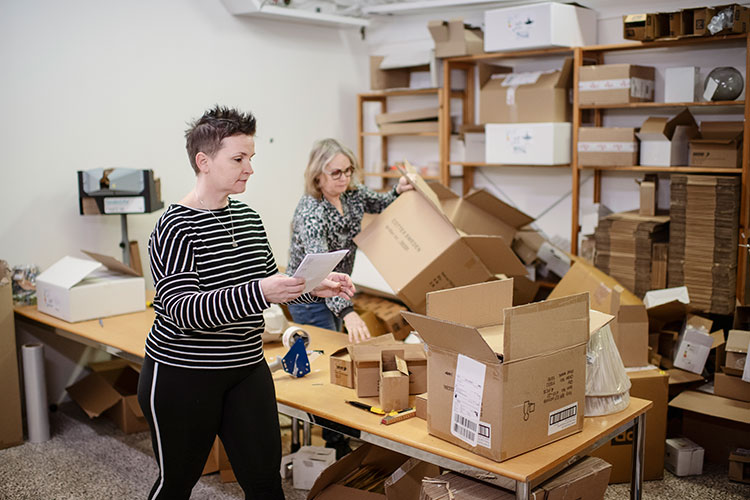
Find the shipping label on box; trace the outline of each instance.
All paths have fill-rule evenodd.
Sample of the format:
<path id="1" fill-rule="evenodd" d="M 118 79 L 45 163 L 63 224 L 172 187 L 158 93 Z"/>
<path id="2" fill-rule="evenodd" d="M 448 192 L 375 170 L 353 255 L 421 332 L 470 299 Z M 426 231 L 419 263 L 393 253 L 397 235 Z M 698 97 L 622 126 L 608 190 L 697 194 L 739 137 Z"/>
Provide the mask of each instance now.
<path id="1" fill-rule="evenodd" d="M 428 346 L 428 432 L 493 460 L 501 461 L 578 431 L 582 425 L 585 367 L 585 345 L 589 331 L 587 294 L 512 308 L 513 280 L 502 280 L 428 294 L 428 316 L 403 313 Z M 463 392 L 468 386 L 481 393 L 481 399 Z M 553 339 L 545 334 L 554 324 L 557 332 Z M 463 395 L 458 408 L 453 405 L 460 391 Z"/>

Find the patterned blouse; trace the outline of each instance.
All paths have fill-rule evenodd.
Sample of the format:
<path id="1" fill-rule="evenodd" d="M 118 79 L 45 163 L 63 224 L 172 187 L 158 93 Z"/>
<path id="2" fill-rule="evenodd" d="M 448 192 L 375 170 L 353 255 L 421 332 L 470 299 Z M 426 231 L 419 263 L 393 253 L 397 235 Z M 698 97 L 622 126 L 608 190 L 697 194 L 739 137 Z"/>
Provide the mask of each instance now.
<path id="1" fill-rule="evenodd" d="M 348 190 L 341 195 L 343 214 L 339 213 L 337 209 L 323 197 L 317 199 L 307 194 L 303 195 L 294 212 L 289 263 L 286 274 L 292 275 L 300 264 L 306 254 L 348 249 L 349 252 L 336 267 L 335 271 L 350 274 L 353 270 L 356 248 L 353 238 L 361 231 L 361 224 L 364 213 L 380 213 L 398 197 L 395 187 L 386 193 L 378 193 L 363 185 L 359 185 L 353 190 Z M 352 301 L 338 297 L 325 298 L 326 305 L 336 316 L 342 317 L 352 309 Z"/>

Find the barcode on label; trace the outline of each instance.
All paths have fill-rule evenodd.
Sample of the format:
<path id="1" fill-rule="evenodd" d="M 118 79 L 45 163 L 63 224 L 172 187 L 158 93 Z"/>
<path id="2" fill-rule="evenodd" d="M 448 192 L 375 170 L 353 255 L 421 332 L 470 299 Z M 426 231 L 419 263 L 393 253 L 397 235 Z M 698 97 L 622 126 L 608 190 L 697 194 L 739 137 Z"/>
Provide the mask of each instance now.
<path id="1" fill-rule="evenodd" d="M 577 407 L 571 407 L 573 408 L 568 408 L 555 413 L 550 414 L 550 425 L 553 425 L 566 419 L 575 416 L 577 413 Z"/>
<path id="2" fill-rule="evenodd" d="M 577 424 L 578 404 L 574 403 L 567 406 L 551 412 L 549 413 L 548 428 L 548 435 L 554 434 Z"/>
<path id="3" fill-rule="evenodd" d="M 454 424 L 453 428 L 454 432 L 461 436 L 466 440 L 474 443 L 476 442 L 477 424 L 474 422 L 458 414 L 454 414 Z"/>

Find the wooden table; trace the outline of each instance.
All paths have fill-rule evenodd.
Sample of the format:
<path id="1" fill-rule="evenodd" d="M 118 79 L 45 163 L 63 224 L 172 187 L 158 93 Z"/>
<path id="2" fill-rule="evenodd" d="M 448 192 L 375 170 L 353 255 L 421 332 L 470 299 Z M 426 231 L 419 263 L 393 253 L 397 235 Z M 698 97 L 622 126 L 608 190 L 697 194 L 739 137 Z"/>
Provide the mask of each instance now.
<path id="1" fill-rule="evenodd" d="M 414 418 L 388 426 L 380 424 L 380 417 L 346 404 L 346 400 L 356 399 L 355 390 L 330 384 L 328 354 L 346 344 L 347 337 L 342 334 L 308 326 L 304 326 L 311 337 L 310 349 L 323 350 L 325 354 L 311 362 L 311 372 L 302 378 L 294 378 L 280 370 L 274 374 L 279 411 L 304 422 L 315 423 L 321 417 L 357 429 L 360 439 L 485 481 L 515 491 L 518 499 L 526 500 L 534 487 L 631 427 L 634 431 L 633 464 L 630 499 L 642 499 L 642 490 L 645 413 L 653 404 L 649 401 L 633 398 L 628 409 L 612 415 L 584 419 L 584 431 L 503 462 L 495 462 L 428 434 L 425 420 Z M 16 307 L 16 320 L 45 325 L 61 336 L 104 350 L 114 355 L 138 362 L 143 361 L 145 337 L 154 319 L 153 310 L 107 318 L 76 323 L 68 323 L 39 312 L 34 306 Z M 287 350 L 280 344 L 265 344 L 266 359 L 285 354 Z M 376 405 L 376 398 L 359 398 Z"/>

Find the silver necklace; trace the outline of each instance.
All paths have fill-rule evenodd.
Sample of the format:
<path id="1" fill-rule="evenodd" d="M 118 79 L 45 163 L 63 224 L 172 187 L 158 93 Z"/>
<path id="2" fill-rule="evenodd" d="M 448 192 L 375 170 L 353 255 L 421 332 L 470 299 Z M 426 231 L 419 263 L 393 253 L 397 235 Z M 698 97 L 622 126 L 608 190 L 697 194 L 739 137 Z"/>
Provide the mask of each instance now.
<path id="1" fill-rule="evenodd" d="M 228 211 L 230 216 L 230 221 L 231 233 L 216 215 L 215 215 L 213 211 L 207 208 L 202 200 L 198 198 L 198 200 L 202 207 L 211 213 L 212 215 L 219 223 L 230 236 L 232 243 L 232 247 L 237 247 L 238 245 L 236 241 L 234 236 L 233 219 L 231 209 Z"/>

